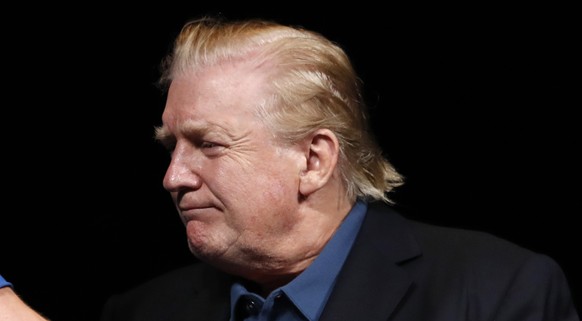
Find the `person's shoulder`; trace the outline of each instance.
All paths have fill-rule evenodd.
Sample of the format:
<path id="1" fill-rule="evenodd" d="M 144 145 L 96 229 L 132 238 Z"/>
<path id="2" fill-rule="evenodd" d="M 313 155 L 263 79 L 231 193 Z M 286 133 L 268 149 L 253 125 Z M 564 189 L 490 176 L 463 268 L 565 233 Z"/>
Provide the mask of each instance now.
<path id="1" fill-rule="evenodd" d="M 422 244 L 424 249 L 443 249 L 449 251 L 455 249 L 460 252 L 467 251 L 471 253 L 479 253 L 483 255 L 497 255 L 504 253 L 510 256 L 528 256 L 536 253 L 516 243 L 491 233 L 481 230 L 439 225 L 416 220 L 409 220 L 417 238 Z"/>
<path id="2" fill-rule="evenodd" d="M 188 265 L 179 267 L 172 270 L 167 271 L 160 275 L 154 277 L 145 281 L 133 289 L 138 289 L 157 288 L 168 284 L 181 283 L 189 283 L 192 276 L 201 273 L 203 269 L 203 265 L 196 263 Z"/>
<path id="3" fill-rule="evenodd" d="M 503 266 L 502 270 L 506 270 L 509 265 L 517 268 L 527 261 L 538 262 L 542 265 L 549 266 L 556 265 L 552 258 L 542 253 L 536 252 L 519 244 L 489 232 L 475 229 L 441 225 L 417 219 L 412 219 L 404 213 L 393 207 L 385 205 L 373 205 L 374 209 L 380 213 L 393 216 L 392 222 L 396 222 L 401 230 L 405 230 L 416 242 L 422 254 L 423 259 L 429 261 L 433 264 L 440 262 L 447 265 L 451 262 L 469 267 L 482 267 L 494 269 Z"/>
<path id="4" fill-rule="evenodd" d="M 227 276 L 223 273 L 203 263 L 196 262 L 190 265 L 179 267 L 147 280 L 121 293 L 115 294 L 114 297 L 141 301 L 146 299 L 155 301 L 159 299 L 172 297 L 177 295 L 194 294 L 205 290 L 209 288 L 218 287 L 219 284 L 226 283 Z"/>
<path id="5" fill-rule="evenodd" d="M 515 273 L 529 272 L 539 276 L 544 275 L 548 276 L 562 273 L 561 268 L 555 260 L 548 255 L 523 246 L 515 242 L 489 232 L 473 229 L 440 225 L 417 220 L 408 220 L 417 241 L 422 249 L 422 256 L 424 260 L 429 261 L 434 265 L 450 266 L 452 261 L 459 270 L 465 270 L 485 276 L 500 273 L 510 277 Z"/>
<path id="6" fill-rule="evenodd" d="M 229 276 L 213 268 L 206 264 L 197 262 L 191 265 L 180 267 L 150 279 L 125 291 L 111 295 L 106 301 L 103 306 L 101 320 L 155 320 L 163 315 L 167 317 L 168 311 L 180 311 L 191 308 L 194 303 L 201 304 L 195 299 L 211 296 L 217 297 L 228 293 Z"/>

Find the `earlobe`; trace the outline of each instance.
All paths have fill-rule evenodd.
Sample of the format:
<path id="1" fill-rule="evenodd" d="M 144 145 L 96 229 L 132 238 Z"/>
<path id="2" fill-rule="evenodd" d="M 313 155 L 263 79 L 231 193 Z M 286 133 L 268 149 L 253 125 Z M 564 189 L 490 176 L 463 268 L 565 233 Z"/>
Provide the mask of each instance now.
<path id="1" fill-rule="evenodd" d="M 302 196 L 306 197 L 325 186 L 331 179 L 336 167 L 339 155 L 339 143 L 335 134 L 331 131 L 327 129 L 319 129 L 311 135 L 308 139 L 306 151 L 306 169 L 301 173 L 299 191 Z"/>

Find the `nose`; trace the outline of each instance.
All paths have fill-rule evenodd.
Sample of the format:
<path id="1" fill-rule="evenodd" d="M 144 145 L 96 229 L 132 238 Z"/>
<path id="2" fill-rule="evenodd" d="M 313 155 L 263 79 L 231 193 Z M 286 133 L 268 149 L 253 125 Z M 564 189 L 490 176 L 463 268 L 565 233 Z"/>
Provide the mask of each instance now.
<path id="1" fill-rule="evenodd" d="M 163 185 L 166 190 L 170 192 L 177 192 L 185 189 L 196 190 L 200 188 L 202 184 L 202 179 L 198 173 L 200 172 L 200 165 L 194 152 L 189 152 L 187 148 L 177 147 L 172 153 L 172 157 L 165 174 L 163 181 Z"/>

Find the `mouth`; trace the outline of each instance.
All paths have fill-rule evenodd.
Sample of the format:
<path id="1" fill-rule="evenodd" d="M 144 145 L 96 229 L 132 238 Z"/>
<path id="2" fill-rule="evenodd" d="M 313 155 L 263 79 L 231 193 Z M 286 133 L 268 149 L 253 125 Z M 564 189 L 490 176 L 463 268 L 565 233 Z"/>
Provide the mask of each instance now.
<path id="1" fill-rule="evenodd" d="M 206 216 L 211 215 L 217 211 L 217 208 L 213 206 L 205 206 L 187 207 L 183 207 L 179 206 L 178 209 L 183 220 L 185 224 L 186 223 L 193 220 L 199 220 Z"/>

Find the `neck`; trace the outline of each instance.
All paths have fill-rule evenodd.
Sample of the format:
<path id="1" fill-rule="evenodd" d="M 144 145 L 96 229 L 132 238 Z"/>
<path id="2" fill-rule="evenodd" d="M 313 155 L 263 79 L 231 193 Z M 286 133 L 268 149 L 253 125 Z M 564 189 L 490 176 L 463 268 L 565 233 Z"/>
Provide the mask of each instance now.
<path id="1" fill-rule="evenodd" d="M 238 275 L 252 282 L 256 293 L 266 296 L 274 290 L 289 283 L 298 275 L 310 266 L 333 236 L 355 203 L 344 202 L 320 202 L 329 206 L 333 206 L 333 210 L 319 208 L 311 206 L 309 211 L 302 215 L 304 218 L 298 226 L 296 232 L 282 237 L 278 240 L 278 244 L 283 245 L 275 252 L 283 254 L 280 256 L 268 256 L 256 257 L 246 261 L 243 267 L 239 266 L 236 270 Z"/>

